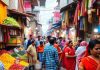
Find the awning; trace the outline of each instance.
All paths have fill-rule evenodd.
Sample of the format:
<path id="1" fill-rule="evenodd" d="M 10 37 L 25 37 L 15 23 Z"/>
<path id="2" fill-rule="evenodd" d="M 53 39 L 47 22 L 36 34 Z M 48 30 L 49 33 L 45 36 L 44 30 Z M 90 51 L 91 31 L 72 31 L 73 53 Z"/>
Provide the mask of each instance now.
<path id="1" fill-rule="evenodd" d="M 72 7 L 76 7 L 77 3 L 76 1 L 73 2 L 60 9 L 60 12 L 62 12 L 72 8 Z"/>
<path id="2" fill-rule="evenodd" d="M 29 17 L 34 16 L 26 13 L 19 12 L 16 10 L 14 10 L 8 9 L 9 14 L 10 13 L 19 15 Z"/>
<path id="3" fill-rule="evenodd" d="M 62 22 L 62 21 L 57 22 L 59 23 L 52 24 L 52 28 L 59 28 L 61 26 Z"/>

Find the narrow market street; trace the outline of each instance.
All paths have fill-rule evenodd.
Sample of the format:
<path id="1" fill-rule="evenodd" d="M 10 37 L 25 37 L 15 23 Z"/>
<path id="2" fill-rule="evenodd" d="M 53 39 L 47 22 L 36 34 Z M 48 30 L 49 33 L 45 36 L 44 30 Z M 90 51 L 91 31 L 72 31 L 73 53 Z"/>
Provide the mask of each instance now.
<path id="1" fill-rule="evenodd" d="M 100 70 L 100 0 L 0 0 L 0 70 Z"/>

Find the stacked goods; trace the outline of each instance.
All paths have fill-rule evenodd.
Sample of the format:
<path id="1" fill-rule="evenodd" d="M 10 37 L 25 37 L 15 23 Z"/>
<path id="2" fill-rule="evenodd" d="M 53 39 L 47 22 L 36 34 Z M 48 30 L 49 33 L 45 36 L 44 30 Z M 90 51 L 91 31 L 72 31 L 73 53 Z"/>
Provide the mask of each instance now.
<path id="1" fill-rule="evenodd" d="M 10 38 L 9 42 L 7 43 L 12 44 L 13 43 L 14 44 L 18 43 L 17 42 L 16 38 Z"/>
<path id="2" fill-rule="evenodd" d="M 11 38 L 10 39 L 8 43 L 10 44 L 14 43 L 12 44 L 21 44 L 21 39 Z"/>
<path id="3" fill-rule="evenodd" d="M 12 57 L 12 56 L 7 53 L 5 53 L 1 55 L 0 58 L 0 59 L 4 65 L 5 69 L 6 70 L 8 70 L 11 66 L 12 64 L 13 66 L 14 62 L 16 59 Z"/>
<path id="4" fill-rule="evenodd" d="M 20 44 L 21 44 L 21 38 L 17 38 L 17 43 Z"/>

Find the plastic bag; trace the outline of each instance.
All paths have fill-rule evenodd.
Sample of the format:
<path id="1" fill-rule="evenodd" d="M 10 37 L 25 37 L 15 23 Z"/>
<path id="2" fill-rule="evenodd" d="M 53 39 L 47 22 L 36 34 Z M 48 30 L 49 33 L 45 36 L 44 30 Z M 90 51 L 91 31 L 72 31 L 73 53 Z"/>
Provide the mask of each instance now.
<path id="1" fill-rule="evenodd" d="M 0 60 L 0 70 L 4 70 L 4 66 L 2 62 Z"/>
<path id="2" fill-rule="evenodd" d="M 38 61 L 35 65 L 35 69 L 37 70 L 40 70 L 42 67 L 42 63 Z"/>

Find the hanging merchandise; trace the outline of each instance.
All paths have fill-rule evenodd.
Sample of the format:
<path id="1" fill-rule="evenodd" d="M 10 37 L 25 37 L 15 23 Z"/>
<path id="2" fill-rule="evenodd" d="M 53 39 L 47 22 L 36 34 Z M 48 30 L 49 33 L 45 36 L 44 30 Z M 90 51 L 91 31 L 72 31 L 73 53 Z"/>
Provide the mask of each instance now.
<path id="1" fill-rule="evenodd" d="M 92 8 L 94 3 L 95 3 L 96 0 L 88 0 L 88 9 L 91 9 Z"/>
<path id="2" fill-rule="evenodd" d="M 66 11 L 65 16 L 65 23 L 68 27 L 69 23 L 69 13 L 70 12 Z"/>
<path id="3" fill-rule="evenodd" d="M 7 6 L 1 2 L 1 0 L 0 1 L 0 24 L 2 24 L 4 19 L 7 17 Z"/>
<path id="4" fill-rule="evenodd" d="M 100 9 L 97 9 L 97 14 L 99 17 L 100 13 Z"/>
<path id="5" fill-rule="evenodd" d="M 84 22 L 83 17 L 81 17 L 80 20 L 80 30 L 83 30 L 84 29 L 84 25 L 83 20 Z"/>
<path id="6" fill-rule="evenodd" d="M 86 16 L 88 12 L 88 4 L 89 0 L 82 0 L 81 5 L 81 16 Z"/>
<path id="7" fill-rule="evenodd" d="M 85 21 L 87 21 L 85 17 L 83 17 L 83 21 L 84 27 L 84 31 L 87 31 L 87 22 Z"/>
<path id="8" fill-rule="evenodd" d="M 3 38 L 4 38 L 3 42 L 6 43 L 10 40 L 9 30 L 6 28 L 4 28 L 3 33 Z"/>
<path id="9" fill-rule="evenodd" d="M 92 14 L 88 14 L 88 22 L 91 23 L 93 22 L 93 19 Z"/>
<path id="10" fill-rule="evenodd" d="M 81 11 L 81 7 L 80 2 L 78 2 L 75 12 L 74 19 L 73 23 L 76 25 L 77 25 L 79 20 L 80 20 L 80 18 L 81 14 L 80 16 Z"/>
<path id="11" fill-rule="evenodd" d="M 85 0 L 82 0 L 81 5 L 81 16 L 84 16 L 85 10 Z"/>
<path id="12" fill-rule="evenodd" d="M 1 29 L 1 26 L 0 28 L 0 42 L 3 42 L 3 37 Z"/>
<path id="13" fill-rule="evenodd" d="M 61 15 L 61 20 L 64 20 L 65 18 L 65 12 L 63 12 L 61 13 L 62 17 Z"/>

